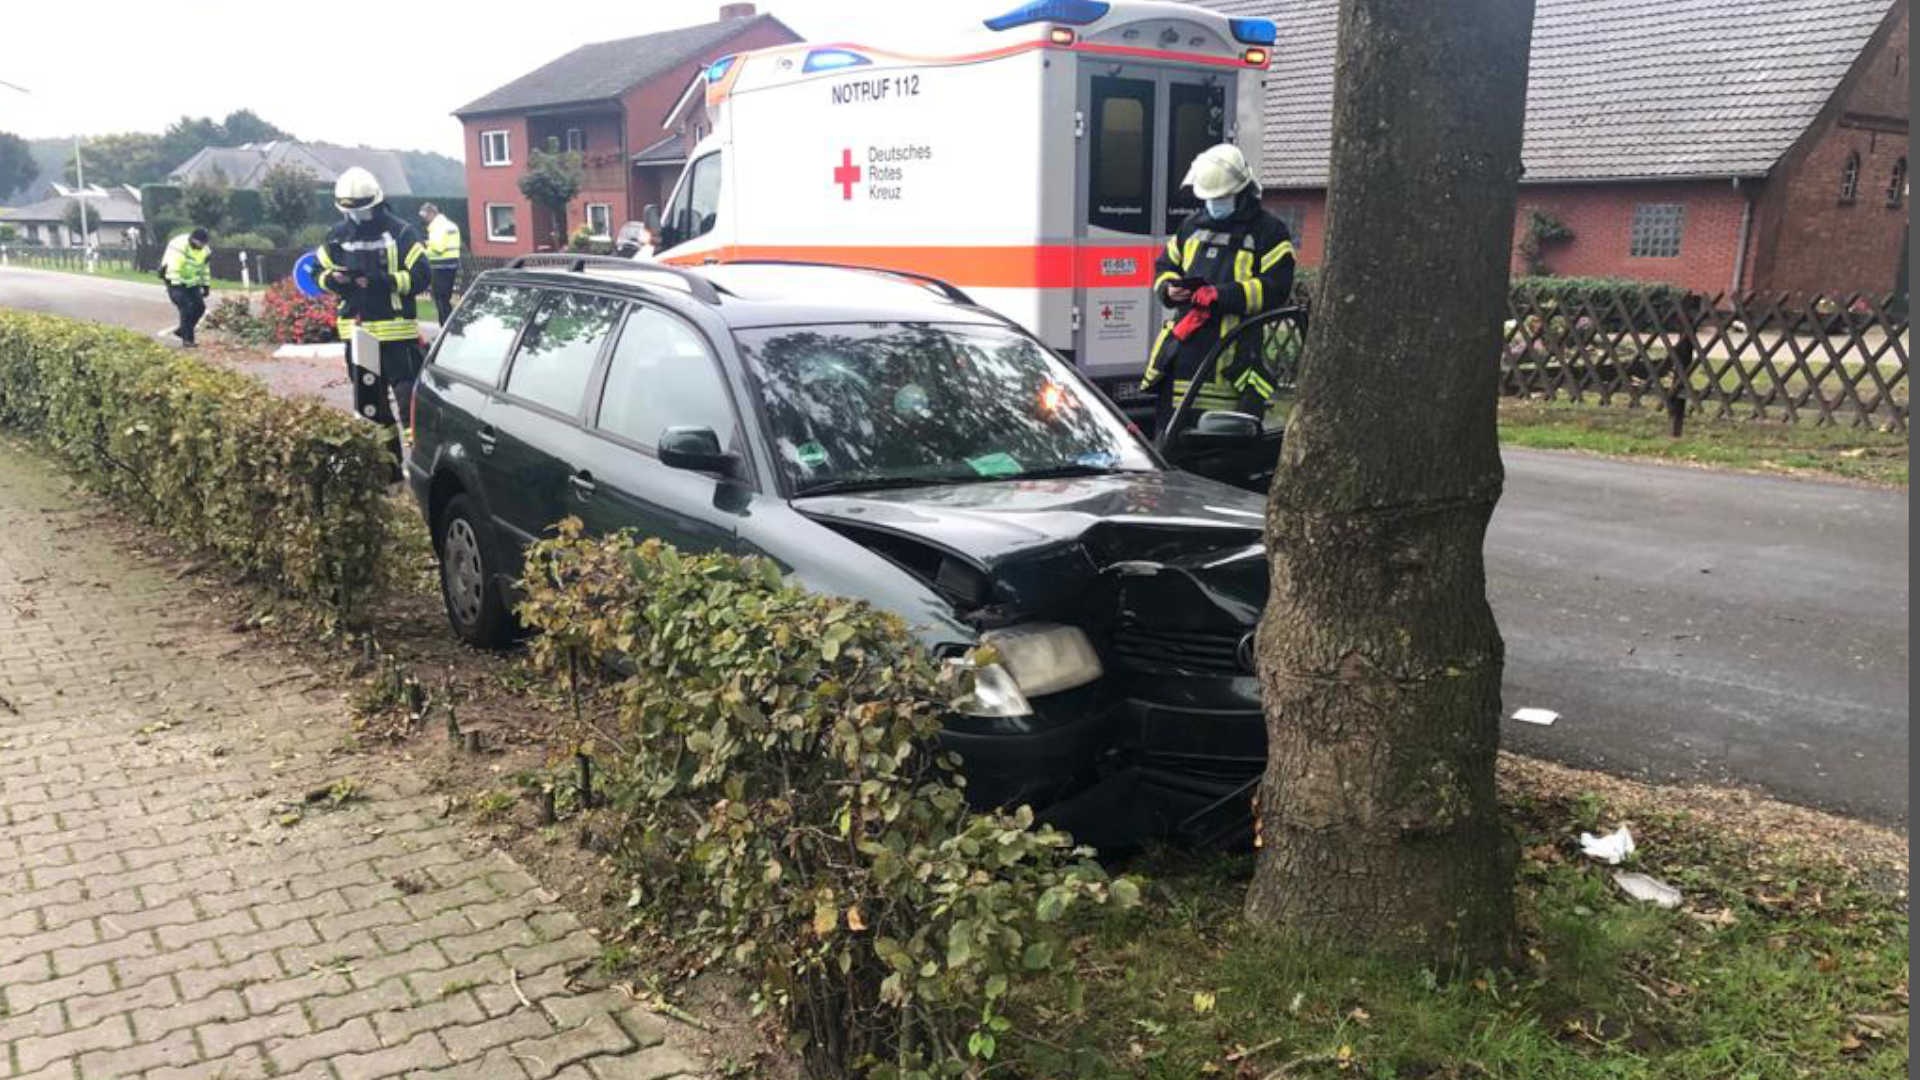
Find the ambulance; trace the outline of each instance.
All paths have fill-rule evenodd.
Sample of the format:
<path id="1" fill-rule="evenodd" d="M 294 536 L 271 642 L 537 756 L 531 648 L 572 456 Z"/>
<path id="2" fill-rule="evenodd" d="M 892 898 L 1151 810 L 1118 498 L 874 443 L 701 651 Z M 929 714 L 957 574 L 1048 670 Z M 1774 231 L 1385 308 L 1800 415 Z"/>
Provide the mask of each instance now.
<path id="1" fill-rule="evenodd" d="M 1258 169 L 1264 82 L 1277 32 L 1270 20 L 1228 17 L 1190 4 L 1120 0 L 1042 0 L 972 23 L 947 40 L 941 55 L 915 55 L 852 44 L 794 44 L 721 57 L 698 76 L 669 122 L 689 125 L 703 103 L 705 128 L 665 208 L 646 208 L 660 242 L 656 258 L 678 264 L 772 260 L 858 265 L 939 277 L 1022 325 L 1124 404 L 1139 397 L 1138 382 L 1162 315 L 1152 295 L 1152 265 L 1171 230 L 1199 204 L 1180 184 L 1194 155 L 1222 141 L 1236 142 Z"/>

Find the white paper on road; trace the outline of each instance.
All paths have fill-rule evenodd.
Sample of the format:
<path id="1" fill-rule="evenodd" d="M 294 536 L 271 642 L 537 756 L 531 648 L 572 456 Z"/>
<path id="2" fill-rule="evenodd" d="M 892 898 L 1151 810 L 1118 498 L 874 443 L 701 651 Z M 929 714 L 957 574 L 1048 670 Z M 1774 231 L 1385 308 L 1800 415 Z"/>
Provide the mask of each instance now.
<path id="1" fill-rule="evenodd" d="M 1657 878 L 1642 873 L 1621 871 L 1613 873 L 1613 880 L 1626 894 L 1634 899 L 1652 903 L 1664 909 L 1678 908 L 1683 896 L 1677 888 Z"/>
<path id="2" fill-rule="evenodd" d="M 1584 854 L 1612 865 L 1618 865 L 1636 850 L 1632 835 L 1624 825 L 1614 832 L 1601 836 L 1583 832 L 1578 840 Z"/>
<path id="3" fill-rule="evenodd" d="M 313 359 L 340 358 L 344 356 L 344 344 L 339 342 L 314 344 L 293 344 L 283 345 L 276 349 L 272 355 L 276 359 Z"/>
<path id="4" fill-rule="evenodd" d="M 1524 707 L 1517 710 L 1510 719 L 1517 721 L 1544 726 L 1550 726 L 1560 717 L 1559 713 L 1549 709 L 1533 707 Z"/>

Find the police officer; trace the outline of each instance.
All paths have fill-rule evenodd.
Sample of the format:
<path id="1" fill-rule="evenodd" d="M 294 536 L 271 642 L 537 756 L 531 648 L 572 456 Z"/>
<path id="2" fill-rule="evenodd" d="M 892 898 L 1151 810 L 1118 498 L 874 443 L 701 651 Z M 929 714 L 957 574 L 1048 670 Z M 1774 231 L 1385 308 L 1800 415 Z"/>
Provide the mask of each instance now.
<path id="1" fill-rule="evenodd" d="M 335 204 L 343 217 L 314 253 L 320 267 L 319 284 L 337 298 L 338 332 L 347 345 L 347 371 L 354 387 L 356 412 L 391 429 L 390 444 L 398 467 L 401 449 L 389 393 L 397 403 L 402 423 L 410 419 L 411 392 L 423 361 L 415 298 L 429 287 L 430 267 L 418 230 L 391 212 L 378 181 L 365 168 L 353 167 L 340 174 L 335 187 Z M 363 329 L 378 342 L 378 356 L 356 356 L 354 329 Z"/>
<path id="2" fill-rule="evenodd" d="M 437 209 L 435 204 L 428 202 L 421 206 L 419 214 L 426 227 L 426 253 L 431 266 L 431 292 L 442 326 L 452 314 L 453 292 L 460 268 L 462 239 L 459 227 Z"/>
<path id="3" fill-rule="evenodd" d="M 195 332 L 198 323 L 206 311 L 206 298 L 210 291 L 211 277 L 209 263 L 211 255 L 208 230 L 197 226 L 191 232 L 178 234 L 169 241 L 160 263 L 160 275 L 166 284 L 169 299 L 179 312 L 178 326 L 172 332 L 186 348 L 196 348 Z"/>
<path id="4" fill-rule="evenodd" d="M 1171 313 L 1155 342 L 1141 388 L 1157 395 L 1156 432 L 1165 432 L 1174 410 L 1211 348 L 1247 317 L 1289 304 L 1295 267 L 1294 249 L 1286 226 L 1261 206 L 1259 187 L 1242 152 L 1233 144 L 1219 144 L 1197 155 L 1182 185 L 1190 185 L 1204 205 L 1181 223 L 1156 260 L 1155 293 Z M 1274 392 L 1260 363 L 1258 334 L 1248 334 L 1194 392 L 1194 412 L 1229 410 L 1261 415 Z"/>

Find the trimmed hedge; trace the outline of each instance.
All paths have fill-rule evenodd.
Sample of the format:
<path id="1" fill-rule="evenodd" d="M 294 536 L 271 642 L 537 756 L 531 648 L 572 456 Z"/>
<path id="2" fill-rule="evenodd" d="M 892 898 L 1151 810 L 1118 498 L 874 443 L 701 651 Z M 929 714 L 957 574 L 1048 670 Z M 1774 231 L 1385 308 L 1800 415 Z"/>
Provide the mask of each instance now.
<path id="1" fill-rule="evenodd" d="M 1139 903 L 1138 883 L 1110 877 L 1063 833 L 1034 825 L 1033 812 L 970 814 L 952 758 L 937 745 L 948 703 L 971 689 L 963 670 L 937 667 L 899 618 L 856 601 L 790 588 L 772 561 L 721 554 L 683 555 L 655 540 L 585 538 L 575 518 L 529 551 L 520 616 L 538 635 L 529 646 L 535 666 L 575 693 L 587 678 L 615 678 L 611 723 L 578 721 L 582 742 L 614 745 L 601 770 L 619 828 L 614 858 L 628 880 L 633 928 L 678 971 L 722 964 L 753 982 L 757 1005 L 783 1017 L 813 1076 L 871 1075 L 881 1080 L 981 1074 L 1012 1026 L 1004 1007 L 1027 980 L 1071 977 L 1063 917 L 1073 908 L 1119 909 Z"/>
<path id="2" fill-rule="evenodd" d="M 383 430 L 314 400 L 277 398 L 255 379 L 219 368 L 129 331 L 61 318 L 0 309 L 0 425 L 44 440 L 93 487 L 125 504 L 181 541 L 211 551 L 227 564 L 319 610 L 333 625 L 356 619 L 391 576 L 398 515 L 385 495 L 392 465 Z"/>

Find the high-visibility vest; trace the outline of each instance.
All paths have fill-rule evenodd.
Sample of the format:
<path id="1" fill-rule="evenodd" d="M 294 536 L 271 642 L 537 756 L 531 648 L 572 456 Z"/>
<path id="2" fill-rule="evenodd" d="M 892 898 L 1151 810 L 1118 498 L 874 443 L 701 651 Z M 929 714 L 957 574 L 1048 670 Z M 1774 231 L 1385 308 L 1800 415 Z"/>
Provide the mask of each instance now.
<path id="1" fill-rule="evenodd" d="M 459 228 L 442 212 L 436 216 L 427 224 L 426 252 L 430 262 L 436 264 L 459 264 L 461 257 L 461 233 Z"/>
<path id="2" fill-rule="evenodd" d="M 189 233 L 181 233 L 170 240 L 162 259 L 162 270 L 168 284 L 184 287 L 197 287 L 211 285 L 211 278 L 209 263 L 211 252 L 210 245 L 196 249 L 191 245 Z"/>

